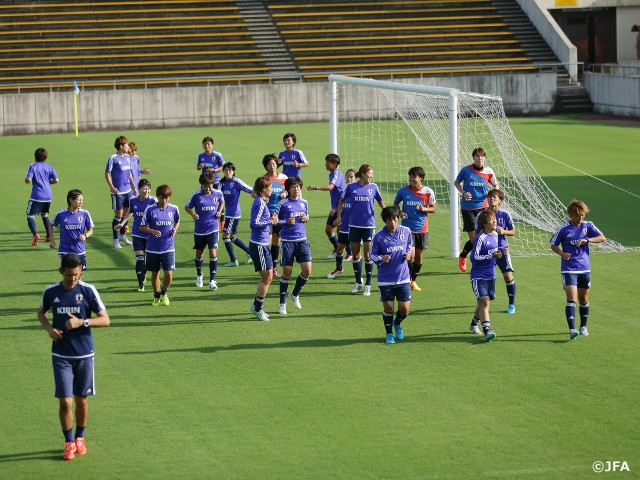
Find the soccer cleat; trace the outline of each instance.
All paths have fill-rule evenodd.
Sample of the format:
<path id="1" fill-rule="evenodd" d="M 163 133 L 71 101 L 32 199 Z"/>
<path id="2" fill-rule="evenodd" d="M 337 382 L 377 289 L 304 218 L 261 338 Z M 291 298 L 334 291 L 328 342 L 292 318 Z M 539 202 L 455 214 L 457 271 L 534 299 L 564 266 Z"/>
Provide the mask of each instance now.
<path id="1" fill-rule="evenodd" d="M 127 236 L 125 235 L 130 231 L 130 227 L 128 225 L 124 227 L 124 231 L 125 229 L 123 236 Z"/>
<path id="2" fill-rule="evenodd" d="M 170 301 L 167 294 L 165 294 L 160 296 L 160 301 L 161 305 L 168 306 L 170 305 Z"/>
<path id="3" fill-rule="evenodd" d="M 487 342 L 491 342 L 496 337 L 496 333 L 494 331 L 490 330 L 485 334 L 485 341 Z"/>
<path id="4" fill-rule="evenodd" d="M 467 270 L 466 261 L 466 257 L 459 257 L 459 263 L 458 265 L 461 272 L 465 273 Z"/>
<path id="5" fill-rule="evenodd" d="M 34 246 L 37 246 L 40 239 L 41 238 L 39 234 L 35 234 L 33 237 L 32 244 L 30 245 Z"/>
<path id="6" fill-rule="evenodd" d="M 509 304 L 508 307 L 507 314 L 515 314 L 516 312 L 516 308 L 514 304 Z"/>
<path id="7" fill-rule="evenodd" d="M 332 250 L 331 254 L 326 258 L 331 259 L 335 258 L 336 254 L 336 250 Z"/>
<path id="8" fill-rule="evenodd" d="M 570 329 L 569 336 L 570 334 L 570 340 L 574 340 L 580 336 L 580 334 L 578 330 L 574 329 Z"/>
<path id="9" fill-rule="evenodd" d="M 118 240 L 126 245 L 132 245 L 132 242 L 125 236 L 127 235 L 119 235 Z"/>
<path id="10" fill-rule="evenodd" d="M 589 336 L 589 333 L 586 326 L 581 326 L 579 332 L 581 337 L 582 336 Z"/>
<path id="11" fill-rule="evenodd" d="M 75 458 L 76 449 L 76 445 L 73 441 L 71 442 L 65 442 L 65 449 L 62 456 L 64 460 L 71 460 Z"/>
<path id="12" fill-rule="evenodd" d="M 280 305 L 279 303 L 279 308 L 278 313 L 282 315 L 287 315 L 287 310 L 286 305 L 285 303 L 281 303 Z"/>
<path id="13" fill-rule="evenodd" d="M 224 263 L 224 267 L 234 267 L 239 266 L 239 262 L 236 260 L 235 261 L 231 261 L 225 264 Z"/>
<path id="14" fill-rule="evenodd" d="M 405 337 L 402 326 L 400 325 L 394 325 L 395 331 L 396 336 L 397 340 L 404 340 Z"/>
<path id="15" fill-rule="evenodd" d="M 386 335 L 385 343 L 390 344 L 394 344 L 395 342 L 395 340 L 393 334 L 392 335 L 391 333 Z"/>
<path id="16" fill-rule="evenodd" d="M 197 275 L 196 280 L 196 287 L 200 288 L 203 287 L 203 275 Z"/>
<path id="17" fill-rule="evenodd" d="M 274 278 L 279 278 L 280 276 L 278 272 L 276 267 L 273 267 L 272 270 L 272 274 Z"/>
<path id="18" fill-rule="evenodd" d="M 268 316 L 264 310 L 257 311 L 255 310 L 255 306 L 252 304 L 250 308 L 251 313 L 257 317 L 260 321 L 269 321 L 269 317 Z"/>
<path id="19" fill-rule="evenodd" d="M 421 291 L 422 289 L 418 286 L 416 282 L 412 280 L 410 283 L 411 290 L 416 291 Z"/>
<path id="20" fill-rule="evenodd" d="M 294 306 L 299 309 L 301 309 L 302 308 L 300 302 L 299 296 L 294 296 L 291 291 L 288 295 L 290 297 L 293 302 Z"/>
<path id="21" fill-rule="evenodd" d="M 211 280 L 209 283 L 209 289 L 213 290 L 217 290 L 218 288 L 217 282 L 215 280 Z"/>
<path id="22" fill-rule="evenodd" d="M 51 239 L 50 236 L 47 236 L 44 241 L 48 243 L 52 240 Z"/>
<path id="23" fill-rule="evenodd" d="M 154 299 L 151 305 L 155 307 L 161 305 L 160 297 L 154 297 Z"/>
<path id="24" fill-rule="evenodd" d="M 469 327 L 469 331 L 470 330 L 472 334 L 478 335 L 482 335 L 482 332 L 478 326 L 479 325 L 475 325 L 471 324 Z"/>
<path id="25" fill-rule="evenodd" d="M 75 441 L 76 449 L 76 453 L 79 455 L 85 455 L 87 452 L 86 446 L 84 438 L 76 438 Z"/>
<path id="26" fill-rule="evenodd" d="M 336 276 L 343 273 L 343 270 L 341 269 L 336 269 L 327 275 L 327 278 L 332 279 L 336 278 Z"/>
<path id="27" fill-rule="evenodd" d="M 364 289 L 364 285 L 361 283 L 355 283 L 353 287 L 350 292 L 350 293 L 355 294 L 359 292 Z"/>
<path id="28" fill-rule="evenodd" d="M 369 285 L 365 285 L 364 288 L 363 295 L 366 296 L 370 296 L 371 292 L 371 286 Z"/>
<path id="29" fill-rule="evenodd" d="M 344 257 L 343 262 L 352 262 L 353 260 L 353 256 L 348 254 Z"/>
<path id="30" fill-rule="evenodd" d="M 113 247 L 118 249 L 122 248 L 118 239 L 114 239 L 113 242 Z"/>
<path id="31" fill-rule="evenodd" d="M 251 257 L 252 256 L 247 256 L 247 259 L 245 260 L 245 264 L 247 264 L 247 265 L 252 263 L 253 261 Z"/>
<path id="32" fill-rule="evenodd" d="M 145 290 L 145 286 L 143 285 L 139 285 L 139 287 L 137 291 L 140 292 L 144 292 Z"/>

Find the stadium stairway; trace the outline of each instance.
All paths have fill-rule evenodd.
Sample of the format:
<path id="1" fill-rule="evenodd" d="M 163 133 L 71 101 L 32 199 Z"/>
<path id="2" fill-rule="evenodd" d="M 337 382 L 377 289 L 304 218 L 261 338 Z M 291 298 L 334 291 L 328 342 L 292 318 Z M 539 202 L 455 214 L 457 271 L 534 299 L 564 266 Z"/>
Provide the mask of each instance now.
<path id="1" fill-rule="evenodd" d="M 587 91 L 583 86 L 577 85 L 563 85 L 558 87 L 556 97 L 556 113 L 592 113 L 594 108 Z"/>

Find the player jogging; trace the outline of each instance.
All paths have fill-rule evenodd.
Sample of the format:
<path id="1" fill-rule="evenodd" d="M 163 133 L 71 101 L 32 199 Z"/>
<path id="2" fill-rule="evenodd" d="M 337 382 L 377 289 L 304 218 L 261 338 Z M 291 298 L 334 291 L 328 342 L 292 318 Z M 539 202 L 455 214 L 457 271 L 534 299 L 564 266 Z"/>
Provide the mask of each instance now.
<path id="1" fill-rule="evenodd" d="M 31 194 L 26 211 L 28 226 L 32 235 L 32 246 L 37 246 L 41 236 L 37 232 L 37 227 L 35 219 L 35 215 L 40 215 L 43 223 L 46 238 L 45 241 L 49 242 L 50 219 L 48 217 L 52 195 L 51 185 L 60 182 L 53 166 L 47 163 L 48 153 L 44 148 L 39 148 L 34 152 L 35 162 L 29 165 L 25 181 L 26 184 L 32 184 Z"/>
<path id="2" fill-rule="evenodd" d="M 93 235 L 93 229 L 94 225 L 90 213 L 86 210 L 82 209 L 83 201 L 83 195 L 81 191 L 77 189 L 73 189 L 68 192 L 67 197 L 68 208 L 61 210 L 56 213 L 50 226 L 49 236 L 51 249 L 56 249 L 55 234 L 55 228 L 60 226 L 60 240 L 58 248 L 58 254 L 61 262 L 67 254 L 75 254 L 79 256 L 81 260 L 83 270 L 86 270 L 86 254 L 85 245 L 86 239 Z"/>
<path id="3" fill-rule="evenodd" d="M 241 179 L 235 176 L 236 166 L 230 162 L 225 164 L 223 170 L 224 176 L 221 181 L 221 190 L 224 198 L 225 206 L 225 220 L 223 232 L 223 239 L 225 247 L 231 260 L 223 266 L 228 267 L 232 267 L 240 265 L 235 255 L 234 244 L 247 253 L 247 258 L 245 263 L 249 264 L 252 260 L 249 254 L 249 248 L 241 239 L 236 236 L 241 217 L 240 196 L 241 192 L 252 194 L 252 188 Z"/>

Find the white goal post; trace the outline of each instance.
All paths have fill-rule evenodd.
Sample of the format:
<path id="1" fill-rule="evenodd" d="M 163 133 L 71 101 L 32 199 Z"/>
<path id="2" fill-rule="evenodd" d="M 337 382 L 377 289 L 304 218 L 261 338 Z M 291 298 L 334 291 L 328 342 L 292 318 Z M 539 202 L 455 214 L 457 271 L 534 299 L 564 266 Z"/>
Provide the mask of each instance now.
<path id="1" fill-rule="evenodd" d="M 505 195 L 502 208 L 512 214 L 517 235 L 508 239 L 512 256 L 552 255 L 549 240 L 555 229 L 568 220 L 566 208 L 541 178 L 525 154 L 509 125 L 500 97 L 460 91 L 456 89 L 333 75 L 329 75 L 329 112 L 330 152 L 338 154 L 342 159 L 341 169 L 353 168 L 357 170 L 361 164 L 370 164 L 374 170 L 374 182 L 381 188 L 387 204 L 391 204 L 398 189 L 407 184 L 409 168 L 420 165 L 425 171 L 425 184 L 434 190 L 438 204 L 438 214 L 449 213 L 450 256 L 459 256 L 461 235 L 458 192 L 453 184 L 461 166 L 472 163 L 471 153 L 475 147 L 483 147 L 487 152 L 486 165 L 492 168 Z M 594 244 L 594 251 L 627 251 L 624 246 L 609 240 L 602 244 Z"/>

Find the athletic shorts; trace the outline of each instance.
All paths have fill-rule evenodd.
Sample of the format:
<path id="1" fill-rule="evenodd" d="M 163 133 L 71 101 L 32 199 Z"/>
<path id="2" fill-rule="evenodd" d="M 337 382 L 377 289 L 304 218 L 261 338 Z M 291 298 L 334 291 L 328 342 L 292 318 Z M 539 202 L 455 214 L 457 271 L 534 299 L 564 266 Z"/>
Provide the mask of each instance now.
<path id="1" fill-rule="evenodd" d="M 76 396 L 84 397 L 94 395 L 95 391 L 94 361 L 93 357 L 78 359 L 71 359 L 52 356 L 55 390 L 54 394 L 56 398 L 64 398 Z"/>
<path id="2" fill-rule="evenodd" d="M 572 286 L 576 286 L 582 289 L 589 289 L 591 285 L 590 278 L 590 272 L 586 272 L 584 273 L 562 273 L 562 279 L 563 287 Z"/>
<path id="3" fill-rule="evenodd" d="M 234 235 L 237 233 L 239 224 L 240 218 L 227 218 L 224 227 L 223 232 L 227 234 Z"/>
<path id="4" fill-rule="evenodd" d="M 85 271 L 87 267 L 86 266 L 86 254 L 82 253 L 84 254 L 78 254 L 81 260 L 82 264 L 82 271 Z M 63 258 L 70 254 L 71 253 L 59 253 L 59 255 L 58 255 L 60 263 L 62 263 Z"/>
<path id="5" fill-rule="evenodd" d="M 271 270 L 273 267 L 273 262 L 271 254 L 269 245 L 262 245 L 249 241 L 249 254 L 254 264 L 254 268 L 256 272 Z"/>
<path id="6" fill-rule="evenodd" d="M 347 245 L 349 245 L 349 236 L 348 232 L 339 232 L 337 238 L 338 244 Z"/>
<path id="7" fill-rule="evenodd" d="M 279 238 L 280 234 L 280 233 L 284 225 L 272 224 L 271 223 L 270 230 L 271 235 L 278 236 Z"/>
<path id="8" fill-rule="evenodd" d="M 312 261 L 310 246 L 307 240 L 294 242 L 288 241 L 282 241 L 280 248 L 281 250 L 281 255 L 280 264 L 283 266 L 294 266 L 294 260 L 299 263 L 306 263 Z"/>
<path id="9" fill-rule="evenodd" d="M 49 213 L 50 209 L 50 202 L 44 202 L 33 200 L 29 200 L 26 212 L 27 215 L 36 215 L 44 213 Z M 48 237 L 48 232 L 46 232 Z"/>
<path id="10" fill-rule="evenodd" d="M 194 234 L 194 245 L 193 249 L 195 249 L 198 251 L 202 251 L 206 249 L 218 249 L 219 232 L 215 232 L 205 235 L 198 235 Z"/>
<path id="11" fill-rule="evenodd" d="M 350 227 L 349 230 L 349 242 L 354 243 L 371 242 L 375 232 L 375 228 Z"/>
<path id="12" fill-rule="evenodd" d="M 485 209 L 471 209 L 469 210 L 461 210 L 461 212 L 463 223 L 463 232 L 471 232 L 476 230 L 476 219 L 478 216 Z"/>
<path id="13" fill-rule="evenodd" d="M 502 273 L 510 272 L 514 271 L 512 266 L 511 261 L 510 255 L 505 255 L 503 254 L 500 258 L 496 259 L 496 264 L 500 269 Z"/>
<path id="14" fill-rule="evenodd" d="M 123 210 L 124 208 L 129 209 L 129 198 L 130 192 L 124 193 L 115 194 L 111 191 L 112 209 L 115 210 Z"/>
<path id="15" fill-rule="evenodd" d="M 399 302 L 411 302 L 411 293 L 410 282 L 400 284 L 379 286 L 379 296 L 381 302 L 391 302 L 395 300 Z"/>
<path id="16" fill-rule="evenodd" d="M 412 247 L 419 250 L 423 250 L 423 251 L 428 249 L 428 232 L 423 233 L 412 233 L 411 235 Z"/>
<path id="17" fill-rule="evenodd" d="M 326 223 L 326 225 L 335 226 L 334 223 L 337 218 L 337 209 L 336 212 L 333 214 L 330 213 L 327 218 Z"/>
<path id="18" fill-rule="evenodd" d="M 147 243 L 147 238 L 145 237 L 132 236 L 131 239 L 132 241 L 133 251 L 145 251 Z"/>
<path id="19" fill-rule="evenodd" d="M 147 271 L 154 272 L 158 272 L 162 269 L 164 271 L 175 271 L 175 252 L 154 253 L 150 252 L 146 252 L 146 265 Z"/>
<path id="20" fill-rule="evenodd" d="M 477 299 L 481 297 L 488 296 L 490 300 L 495 300 L 495 279 L 472 279 L 471 282 L 473 291 Z"/>

